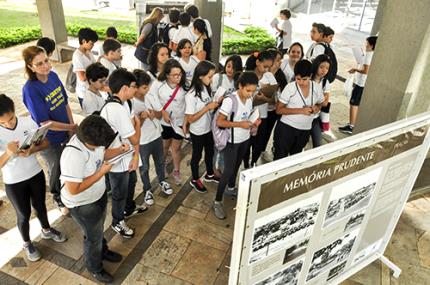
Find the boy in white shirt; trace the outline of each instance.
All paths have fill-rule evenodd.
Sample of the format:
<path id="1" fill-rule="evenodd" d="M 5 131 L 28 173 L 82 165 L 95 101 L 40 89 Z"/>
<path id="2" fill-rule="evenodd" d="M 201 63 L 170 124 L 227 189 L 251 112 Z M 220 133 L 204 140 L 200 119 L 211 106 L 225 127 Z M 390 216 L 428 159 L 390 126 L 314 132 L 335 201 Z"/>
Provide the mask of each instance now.
<path id="1" fill-rule="evenodd" d="M 363 65 L 358 68 L 353 68 L 348 71 L 351 74 L 356 74 L 356 80 L 353 89 L 350 101 L 350 115 L 349 124 L 343 127 L 339 127 L 339 131 L 351 135 L 355 124 L 358 112 L 358 106 L 360 105 L 361 99 L 364 89 L 365 84 L 373 55 L 374 50 L 376 46 L 378 36 L 371 36 L 366 39 L 366 51 L 363 63 Z"/>
<path id="2" fill-rule="evenodd" d="M 315 57 L 321 54 L 324 54 L 325 50 L 324 44 L 324 37 L 325 25 L 324 25 L 320 23 L 313 23 L 312 26 L 311 33 L 310 31 L 310 36 L 313 42 L 311 46 L 309 48 L 306 54 L 306 58 L 311 61 L 312 61 L 316 58 Z"/>
<path id="3" fill-rule="evenodd" d="M 117 62 L 122 60 L 122 56 L 121 45 L 117 40 L 113 39 L 108 39 L 104 41 L 103 46 L 104 54 L 100 59 L 100 63 L 104 66 L 109 70 L 109 77 L 112 73 L 112 72 L 119 68 L 121 66 L 117 66 L 116 63 Z"/>
<path id="4" fill-rule="evenodd" d="M 158 98 L 148 93 L 151 83 L 151 77 L 143 70 L 136 69 L 132 72 L 136 76 L 137 91 L 133 99 L 133 106 L 135 114 L 136 114 L 141 122 L 140 153 L 142 164 L 140 168 L 140 173 L 145 195 L 145 203 L 148 205 L 154 205 L 154 197 L 152 188 L 149 177 L 149 156 L 152 156 L 154 163 L 156 172 L 160 187 L 163 193 L 167 195 L 171 195 L 174 192 L 170 185 L 165 179 L 165 173 L 164 169 L 165 165 L 163 149 L 163 143 L 161 135 L 162 128 L 160 122 L 161 112 L 154 111 L 162 109 L 161 103 L 160 103 Z"/>
<path id="5" fill-rule="evenodd" d="M 109 72 L 109 70 L 100 63 L 94 63 L 87 67 L 86 72 L 86 77 L 89 84 L 88 88 L 85 93 L 83 98 L 82 107 L 83 113 L 87 116 L 101 110 L 105 103 L 105 100 L 102 95 L 101 91 L 104 90 Z"/>
<path id="6" fill-rule="evenodd" d="M 185 38 L 191 41 L 192 44 L 194 44 L 196 40 L 196 37 L 192 30 L 190 26 L 190 22 L 191 20 L 190 15 L 185 12 L 184 12 L 179 15 L 179 21 L 181 25 L 180 25 L 178 30 L 174 33 L 172 40 L 172 50 L 176 52 L 179 41 Z"/>
<path id="7" fill-rule="evenodd" d="M 104 228 L 104 222 L 106 217 L 107 195 L 105 189 L 105 175 L 113 166 L 106 161 L 129 150 L 129 146 L 123 145 L 117 148 L 107 149 L 116 135 L 109 125 L 102 117 L 95 115 L 90 115 L 83 120 L 77 130 L 77 134 L 73 136 L 64 149 L 60 158 L 61 174 L 60 178 L 62 184 L 61 197 L 63 202 L 69 209 L 72 217 L 81 229 L 84 236 L 83 245 L 85 265 L 89 272 L 99 281 L 105 283 L 112 283 L 113 277 L 103 269 L 103 260 L 114 262 L 119 262 L 123 259 L 121 255 L 108 249 L 107 243 L 103 236 Z"/>
<path id="8" fill-rule="evenodd" d="M 275 26 L 275 29 L 280 33 L 279 35 L 280 45 L 278 45 L 279 50 L 284 54 L 287 53 L 288 49 L 290 46 L 292 42 L 292 25 L 290 21 L 291 13 L 288 9 L 284 9 L 280 11 L 280 17 L 283 21 L 281 25 L 281 27 Z"/>
<path id="9" fill-rule="evenodd" d="M 201 19 L 205 21 L 207 30 L 208 32 L 208 37 L 211 38 L 212 36 L 212 32 L 211 25 L 209 21 L 209 20 L 201 18 L 199 15 L 199 10 L 197 6 L 192 4 L 190 5 L 186 5 L 188 6 L 184 7 L 187 14 L 190 15 L 191 19 L 190 27 L 192 27 L 192 23 L 197 19 Z"/>
<path id="10" fill-rule="evenodd" d="M 79 30 L 78 34 L 79 42 L 80 47 L 74 51 L 72 58 L 73 72 L 77 73 L 76 74 L 76 93 L 78 97 L 80 104 L 82 108 L 82 103 L 85 92 L 88 87 L 87 79 L 85 73 L 86 68 L 91 64 L 96 62 L 95 58 L 91 51 L 94 46 L 94 44 L 98 39 L 98 34 L 93 30 L 88 28 L 84 28 Z"/>
<path id="11" fill-rule="evenodd" d="M 139 119 L 134 116 L 130 100 L 134 97 L 137 89 L 135 76 L 130 72 L 123 68 L 119 68 L 112 73 L 109 82 L 109 86 L 114 96 L 108 102 L 102 109 L 100 114 L 118 134 L 112 144 L 112 147 L 118 147 L 122 144 L 127 144 L 134 148 L 134 152 L 127 155 L 122 158 L 114 165 L 109 173 L 109 177 L 112 193 L 112 228 L 123 237 L 131 239 L 134 235 L 134 230 L 129 228 L 125 222 L 125 218 L 142 213 L 148 209 L 143 206 L 137 206 L 133 200 L 137 178 L 136 173 L 139 163 L 139 143 L 141 131 Z"/>

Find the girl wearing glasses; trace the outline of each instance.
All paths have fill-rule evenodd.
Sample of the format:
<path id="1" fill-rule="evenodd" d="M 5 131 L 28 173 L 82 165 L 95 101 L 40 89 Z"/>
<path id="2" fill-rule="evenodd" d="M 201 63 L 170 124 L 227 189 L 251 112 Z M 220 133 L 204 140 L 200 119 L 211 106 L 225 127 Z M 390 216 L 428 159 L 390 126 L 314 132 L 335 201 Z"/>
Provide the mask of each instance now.
<path id="1" fill-rule="evenodd" d="M 68 97 L 64 87 L 57 74 L 52 71 L 51 65 L 44 49 L 37 46 L 29 46 L 22 52 L 25 65 L 25 71 L 28 79 L 23 88 L 23 101 L 25 105 L 30 113 L 32 118 L 39 126 L 44 124 L 51 123 L 50 130 L 47 135 L 49 143 L 49 147 L 41 152 L 42 156 L 47 164 L 49 177 L 51 177 L 52 170 L 59 168 L 59 161 L 62 149 L 61 145 L 67 142 L 69 138 L 75 131 L 77 126 L 73 121 L 72 112 L 68 103 Z M 59 182 L 55 180 L 49 183 L 51 192 L 57 205 L 64 215 L 68 212 L 60 198 Z"/>

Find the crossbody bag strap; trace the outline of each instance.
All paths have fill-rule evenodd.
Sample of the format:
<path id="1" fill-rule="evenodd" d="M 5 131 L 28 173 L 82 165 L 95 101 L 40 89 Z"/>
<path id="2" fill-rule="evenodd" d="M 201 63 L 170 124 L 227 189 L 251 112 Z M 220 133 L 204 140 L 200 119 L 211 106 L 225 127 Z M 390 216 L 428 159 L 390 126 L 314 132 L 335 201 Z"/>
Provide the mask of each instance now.
<path id="1" fill-rule="evenodd" d="M 171 96 L 165 105 L 164 104 L 163 110 L 166 110 L 169 106 L 176 96 L 178 92 L 181 87 L 182 86 L 178 85 L 177 86 L 173 92 Z"/>

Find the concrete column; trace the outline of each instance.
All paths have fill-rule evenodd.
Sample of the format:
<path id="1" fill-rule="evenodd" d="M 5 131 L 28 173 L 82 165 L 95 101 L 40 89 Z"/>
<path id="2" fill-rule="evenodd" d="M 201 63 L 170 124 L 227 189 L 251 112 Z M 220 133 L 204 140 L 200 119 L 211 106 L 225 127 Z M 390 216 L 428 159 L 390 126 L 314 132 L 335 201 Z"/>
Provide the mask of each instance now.
<path id="1" fill-rule="evenodd" d="M 364 131 L 430 110 L 430 0 L 415 0 L 412 6 L 408 1 L 398 0 L 389 0 L 386 5 L 377 44 L 365 87 L 361 107 L 360 105 L 356 127 L 354 134 Z"/>
<path id="2" fill-rule="evenodd" d="M 386 8 L 387 0 L 379 0 L 377 9 L 372 27 L 371 31 L 371 35 L 376 35 L 379 31 L 382 23 L 384 12 L 384 11 Z"/>
<path id="3" fill-rule="evenodd" d="M 212 31 L 212 49 L 211 58 L 214 63 L 219 63 L 220 61 L 221 52 L 222 48 L 223 28 L 224 25 L 223 18 L 224 9 L 222 0 L 195 0 L 195 4 L 199 9 L 199 15 L 203 18 L 208 19 L 211 25 Z"/>
<path id="4" fill-rule="evenodd" d="M 37 7 L 38 11 L 39 19 L 43 36 L 51 38 L 58 44 L 62 43 L 67 42 L 67 33 L 64 14 L 63 8 L 61 0 L 36 0 Z M 64 61 L 69 56 L 65 53 L 61 52 L 58 47 L 54 52 L 52 58 L 55 60 Z"/>

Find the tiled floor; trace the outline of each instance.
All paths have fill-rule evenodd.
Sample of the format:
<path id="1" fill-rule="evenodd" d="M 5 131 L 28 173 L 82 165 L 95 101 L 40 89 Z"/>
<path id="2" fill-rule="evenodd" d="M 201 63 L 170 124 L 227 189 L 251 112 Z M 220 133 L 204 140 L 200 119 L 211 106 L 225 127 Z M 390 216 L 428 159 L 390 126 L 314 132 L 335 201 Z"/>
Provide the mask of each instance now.
<path id="1" fill-rule="evenodd" d="M 201 194 L 194 192 L 187 183 L 191 173 L 189 168 L 190 146 L 184 144 L 182 165 L 183 186 L 175 187 L 175 193 L 168 198 L 156 192 L 156 203 L 143 216 L 131 218 L 128 223 L 136 229 L 136 235 L 133 239 L 125 240 L 118 236 L 109 227 L 111 218 L 108 214 L 105 224 L 105 236 L 111 249 L 121 253 L 124 257 L 123 261 L 117 264 L 105 263 L 106 269 L 115 276 L 115 284 L 179 284 L 214 284 L 218 285 L 227 284 L 233 232 L 235 199 L 226 199 L 227 219 L 222 221 L 216 219 L 210 210 L 215 193 L 215 185 L 208 183 L 209 193 Z M 85 269 L 82 256 L 82 236 L 76 224 L 69 218 L 60 217 L 48 195 L 47 205 L 53 225 L 67 234 L 69 241 L 59 244 L 35 238 L 43 254 L 43 259 L 34 263 L 27 261 L 20 249 L 21 243 L 16 228 L 15 214 L 8 200 L 4 198 L 4 203 L 0 208 L 0 284 L 97 284 Z M 398 280 L 391 276 L 388 268 L 379 262 L 375 262 L 341 284 L 347 285 L 370 284 L 380 285 L 415 284 L 430 284 L 430 196 L 422 197 L 407 204 L 385 254 L 404 270 Z M 0 75 L 0 91 L 12 96 L 17 104 L 18 113 L 25 113 L 20 97 L 20 89 L 25 80 L 21 69 L 15 69 Z M 342 83 L 337 81 L 333 84 L 332 99 L 332 116 L 331 121 L 334 129 L 346 120 L 348 107 L 347 99 L 342 96 Z M 6 55 L 19 58 L 17 48 L 0 51 L 0 59 Z M 54 68 L 63 80 L 68 66 L 64 64 L 56 64 Z M 139 181 L 136 193 L 139 202 L 144 201 L 141 192 L 142 187 Z M 76 99 L 72 98 L 72 108 L 76 114 L 80 112 Z M 345 68 L 348 64 L 345 51 L 339 55 Z M 35 237 L 40 229 L 36 221 L 32 226 Z M 0 196 L 4 196 L 4 189 L 0 187 Z M 132 49 L 126 46 L 127 57 Z M 152 171 L 150 177 L 155 178 Z"/>

